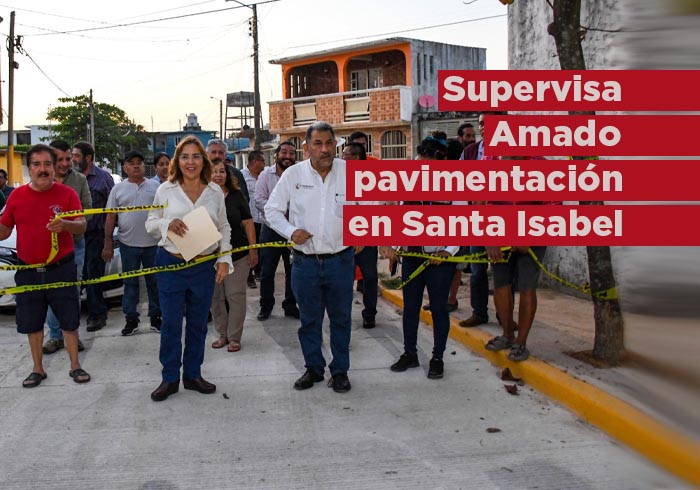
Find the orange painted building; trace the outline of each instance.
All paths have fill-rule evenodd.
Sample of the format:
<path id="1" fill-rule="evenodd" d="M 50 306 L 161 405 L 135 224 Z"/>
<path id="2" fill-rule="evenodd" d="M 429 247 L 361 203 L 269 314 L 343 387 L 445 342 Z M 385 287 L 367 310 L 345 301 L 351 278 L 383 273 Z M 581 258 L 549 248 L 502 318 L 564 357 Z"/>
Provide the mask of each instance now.
<path id="1" fill-rule="evenodd" d="M 473 113 L 438 113 L 437 108 L 437 70 L 442 69 L 486 69 L 486 51 L 482 48 L 475 48 L 404 38 L 392 38 L 275 60 L 270 63 L 282 65 L 283 100 L 269 102 L 270 131 L 285 140 L 290 139 L 297 145 L 299 160 L 306 127 L 314 121 L 325 121 L 333 125 L 338 137 L 347 138 L 352 132 L 361 130 L 370 136 L 369 152 L 374 156 L 385 159 L 413 158 L 413 149 L 431 130 L 443 130 L 451 137 L 456 135 L 456 129 L 463 121 L 476 119 Z"/>

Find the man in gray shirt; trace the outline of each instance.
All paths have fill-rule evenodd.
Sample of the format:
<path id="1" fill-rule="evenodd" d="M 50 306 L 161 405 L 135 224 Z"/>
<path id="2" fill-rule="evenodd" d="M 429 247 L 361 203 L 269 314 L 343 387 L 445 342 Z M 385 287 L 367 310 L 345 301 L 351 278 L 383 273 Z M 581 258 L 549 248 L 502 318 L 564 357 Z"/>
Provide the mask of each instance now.
<path id="1" fill-rule="evenodd" d="M 73 169 L 72 164 L 71 146 L 66 141 L 56 140 L 49 144 L 56 154 L 55 174 L 55 180 L 73 189 L 79 197 L 83 209 L 88 209 L 92 207 L 92 200 L 86 177 Z M 53 354 L 64 347 L 63 334 L 58 321 L 51 307 L 49 307 L 46 320 L 50 331 L 49 337 L 42 349 L 44 354 Z M 84 235 L 73 235 L 75 259 L 77 268 L 77 280 L 81 280 L 85 256 L 85 242 Z M 83 352 L 84 346 L 78 339 L 78 350 Z"/>
<path id="2" fill-rule="evenodd" d="M 132 211 L 118 214 L 118 235 L 123 272 L 154 267 L 158 240 L 146 232 L 145 224 L 149 211 Z M 131 206 L 152 206 L 159 183 L 151 179 L 145 179 L 145 167 L 143 153 L 133 150 L 125 155 L 123 168 L 128 178 L 114 186 L 108 196 L 107 208 Z M 122 303 L 122 308 L 126 318 L 126 326 L 121 332 L 123 336 L 130 336 L 137 331 L 139 324 L 138 304 L 139 300 L 139 277 L 124 279 L 124 293 Z M 148 312 L 151 322 L 151 327 L 159 333 L 162 321 L 155 274 L 145 275 L 148 297 Z M 108 213 L 105 225 L 105 242 L 101 257 L 106 261 L 110 261 L 114 256 L 113 233 L 118 213 Z"/>

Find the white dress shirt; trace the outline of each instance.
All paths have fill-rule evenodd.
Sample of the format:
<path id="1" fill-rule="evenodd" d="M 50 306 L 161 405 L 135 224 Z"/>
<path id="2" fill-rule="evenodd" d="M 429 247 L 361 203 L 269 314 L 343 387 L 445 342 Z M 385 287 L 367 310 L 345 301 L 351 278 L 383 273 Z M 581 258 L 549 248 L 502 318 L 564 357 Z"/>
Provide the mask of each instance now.
<path id="1" fill-rule="evenodd" d="M 355 204 L 346 201 L 346 161 L 335 158 L 324 182 L 321 176 L 311 165 L 310 159 L 299 162 L 285 170 L 270 196 L 264 208 L 266 219 L 274 230 L 282 236 L 290 240 L 294 231 L 298 229 L 306 230 L 314 236 L 301 245 L 295 245 L 295 249 L 307 254 L 322 254 L 337 253 L 348 247 L 343 244 L 343 226 L 342 213 L 344 204 Z M 284 217 L 289 209 L 289 217 Z"/>
<path id="2" fill-rule="evenodd" d="M 222 252 L 232 249 L 230 241 L 231 229 L 227 218 L 223 192 L 219 185 L 212 182 L 207 185 L 195 203 L 190 200 L 179 183 L 166 181 L 158 187 L 154 200 L 152 205 L 167 205 L 166 208 L 150 210 L 146 223 L 146 230 L 152 235 L 160 239 L 158 245 L 173 254 L 181 253 L 167 236 L 168 226 L 173 219 L 180 218 L 200 206 L 205 208 L 222 237 L 219 243 L 211 246 L 203 251 L 202 255 L 211 254 L 219 248 Z M 229 274 L 233 272 L 233 266 L 230 255 L 225 255 L 217 259 L 217 263 L 222 262 L 227 263 L 229 267 Z"/>
<path id="3" fill-rule="evenodd" d="M 254 207 L 259 214 L 259 217 L 262 223 L 269 227 L 270 225 L 265 216 L 264 208 L 274 188 L 277 184 L 280 178 L 280 177 L 277 173 L 277 165 L 276 164 L 265 168 L 258 177 L 256 184 L 254 196 L 252 196 Z"/>

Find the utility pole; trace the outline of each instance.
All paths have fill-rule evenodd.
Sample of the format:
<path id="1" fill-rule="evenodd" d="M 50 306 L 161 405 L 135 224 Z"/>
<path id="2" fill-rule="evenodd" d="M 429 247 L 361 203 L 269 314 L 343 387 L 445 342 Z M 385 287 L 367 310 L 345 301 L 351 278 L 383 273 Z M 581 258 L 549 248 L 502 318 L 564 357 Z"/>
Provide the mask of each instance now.
<path id="1" fill-rule="evenodd" d="M 90 89 L 89 96 L 90 121 L 90 143 L 95 150 L 95 129 L 94 110 L 93 95 L 93 91 L 94 90 Z"/>
<path id="2" fill-rule="evenodd" d="M 253 14 L 252 25 L 254 70 L 254 133 L 255 143 L 254 148 L 259 151 L 260 147 L 261 113 L 259 82 L 259 55 L 257 15 L 257 4 L 252 5 Z"/>
<path id="3" fill-rule="evenodd" d="M 210 96 L 210 99 L 217 100 L 219 101 L 219 127 L 220 125 L 219 137 L 221 140 L 225 140 L 223 125 L 223 100 L 216 97 Z"/>
<path id="4" fill-rule="evenodd" d="M 249 34 L 253 39 L 254 80 L 254 137 L 255 143 L 254 147 L 256 150 L 260 149 L 260 142 L 261 120 L 262 118 L 260 102 L 259 77 L 259 58 L 258 31 L 257 4 L 247 5 L 238 0 L 232 0 L 241 5 L 252 9 L 252 18 L 249 22 Z"/>
<path id="5" fill-rule="evenodd" d="M 2 105 L 2 92 L 0 89 L 0 126 L 4 123 Z M 1 16 L 0 18 L 0 23 L 4 20 Z M 0 81 L 1 79 L 1 73 L 0 75 Z M 1 67 L 1 62 L 0 65 Z"/>
<path id="6" fill-rule="evenodd" d="M 219 100 L 219 109 L 220 135 L 220 139 L 225 140 L 224 130 L 223 125 L 223 100 Z"/>
<path id="7" fill-rule="evenodd" d="M 14 93 L 14 77 L 15 63 L 14 59 L 15 45 L 15 37 L 14 33 L 15 19 L 15 13 L 13 10 L 10 15 L 9 53 L 8 110 L 8 142 L 7 161 L 8 179 L 10 183 L 21 182 L 21 169 L 19 176 L 15 175 L 14 164 L 14 138 L 13 129 L 14 119 L 13 115 Z"/>

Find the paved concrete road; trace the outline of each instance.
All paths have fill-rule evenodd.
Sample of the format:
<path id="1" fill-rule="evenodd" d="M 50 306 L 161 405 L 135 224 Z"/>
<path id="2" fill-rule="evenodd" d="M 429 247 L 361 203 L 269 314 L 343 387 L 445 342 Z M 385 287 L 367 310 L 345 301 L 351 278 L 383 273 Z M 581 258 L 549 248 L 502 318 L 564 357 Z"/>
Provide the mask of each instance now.
<path id="1" fill-rule="evenodd" d="M 87 348 L 82 357 L 83 366 L 94 376 L 91 384 L 77 385 L 68 376 L 69 364 L 65 350 L 44 359 L 49 377 L 36 389 L 23 389 L 20 382 L 32 369 L 26 338 L 14 332 L 14 315 L 0 315 L 0 488 L 5 489 L 240 489 L 352 489 L 409 488 L 432 489 L 620 489 L 685 488 L 679 482 L 525 386 L 518 397 L 507 394 L 493 366 L 452 341 L 448 344 L 445 379 L 427 380 L 426 369 L 432 344 L 432 330 L 421 329 L 421 368 L 398 374 L 387 369 L 403 349 L 399 315 L 393 307 L 381 301 L 377 329 L 361 329 L 360 305 L 356 304 L 351 357 L 353 391 L 338 395 L 321 383 L 304 393 L 292 390 L 292 383 L 304 371 L 294 321 L 284 318 L 278 308 L 264 324 L 254 319 L 257 309 L 257 291 L 249 291 L 249 316 L 240 353 L 207 348 L 203 376 L 218 385 L 217 393 L 209 396 L 183 390 L 163 403 L 153 403 L 148 395 L 159 384 L 158 337 L 145 322 L 134 337 L 120 337 L 123 315 L 113 308 L 106 328 L 95 334 L 81 333 Z M 488 433 L 487 428 L 499 428 L 500 432 Z"/>

